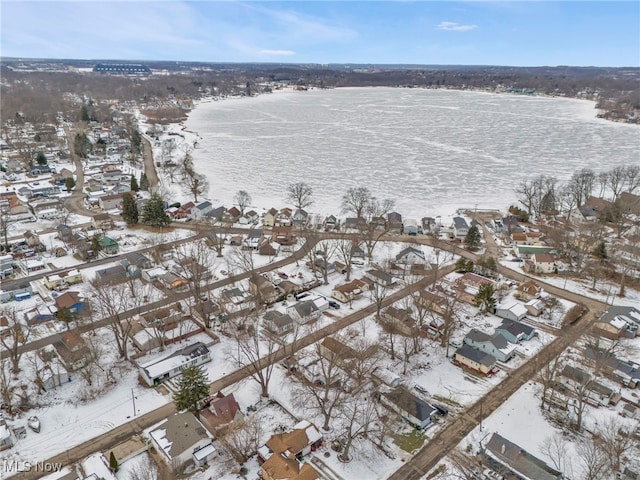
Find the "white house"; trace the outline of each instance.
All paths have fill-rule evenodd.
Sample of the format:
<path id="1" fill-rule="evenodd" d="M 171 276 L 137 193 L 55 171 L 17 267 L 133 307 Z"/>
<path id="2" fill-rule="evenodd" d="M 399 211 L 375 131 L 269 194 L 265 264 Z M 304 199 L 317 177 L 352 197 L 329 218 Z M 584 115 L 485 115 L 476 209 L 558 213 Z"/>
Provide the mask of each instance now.
<path id="1" fill-rule="evenodd" d="M 203 343 L 199 342 L 185 347 L 163 358 L 140 364 L 138 368 L 141 376 L 149 386 L 153 386 L 180 374 L 183 368 L 194 365 L 201 365 L 211 361 L 210 351 Z"/>
<path id="2" fill-rule="evenodd" d="M 210 201 L 204 201 L 197 204 L 192 208 L 191 213 L 193 220 L 199 220 L 205 217 L 207 213 L 213 210 L 213 206 Z"/>
<path id="3" fill-rule="evenodd" d="M 453 218 L 453 229 L 455 237 L 462 239 L 466 236 L 469 230 L 469 225 L 463 217 L 457 216 Z"/>
<path id="4" fill-rule="evenodd" d="M 495 314 L 500 317 L 506 319 L 517 321 L 521 320 L 527 315 L 528 311 L 527 307 L 523 304 L 518 302 L 508 302 L 496 306 Z"/>
<path id="5" fill-rule="evenodd" d="M 395 258 L 397 263 L 404 264 L 408 264 L 425 263 L 426 259 L 423 251 L 417 248 L 413 247 L 407 247 L 398 253 Z"/>

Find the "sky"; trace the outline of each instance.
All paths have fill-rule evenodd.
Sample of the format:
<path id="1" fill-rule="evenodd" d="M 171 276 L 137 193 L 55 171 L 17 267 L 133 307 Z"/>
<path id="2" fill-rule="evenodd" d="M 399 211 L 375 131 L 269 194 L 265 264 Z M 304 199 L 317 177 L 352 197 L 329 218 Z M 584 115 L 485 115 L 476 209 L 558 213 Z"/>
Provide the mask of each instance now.
<path id="1" fill-rule="evenodd" d="M 127 1 L 57 1 L 1 0 L 0 55 L 8 57 L 45 58 L 202 61 L 208 62 L 346 63 L 457 65 L 560 66 L 640 66 L 640 4 L 639 0 L 619 1 L 441 1 L 262 1 L 258 2 L 228 1 L 131 0 Z"/>

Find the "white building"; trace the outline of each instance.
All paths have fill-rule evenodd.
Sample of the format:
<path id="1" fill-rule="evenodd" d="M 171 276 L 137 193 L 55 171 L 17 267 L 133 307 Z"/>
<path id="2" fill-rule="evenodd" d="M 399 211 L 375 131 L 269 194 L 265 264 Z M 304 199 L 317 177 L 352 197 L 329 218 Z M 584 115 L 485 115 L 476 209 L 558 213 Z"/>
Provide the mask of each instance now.
<path id="1" fill-rule="evenodd" d="M 163 358 L 144 363 L 139 365 L 139 372 L 142 377 L 149 386 L 153 386 L 180 374 L 183 369 L 189 366 L 200 365 L 211 361 L 210 352 L 206 345 L 198 341 L 197 343 L 187 346 Z"/>

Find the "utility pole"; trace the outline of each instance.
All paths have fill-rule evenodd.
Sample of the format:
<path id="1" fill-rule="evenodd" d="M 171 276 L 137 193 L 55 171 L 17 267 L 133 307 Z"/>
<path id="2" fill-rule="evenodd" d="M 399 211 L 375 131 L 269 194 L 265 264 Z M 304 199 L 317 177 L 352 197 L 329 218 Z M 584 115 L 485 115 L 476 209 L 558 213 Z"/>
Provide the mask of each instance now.
<path id="1" fill-rule="evenodd" d="M 134 390 L 132 387 L 131 391 L 132 395 L 133 410 L 133 414 L 134 418 L 136 416 L 136 412 L 135 399 L 136 398 L 134 394 Z"/>

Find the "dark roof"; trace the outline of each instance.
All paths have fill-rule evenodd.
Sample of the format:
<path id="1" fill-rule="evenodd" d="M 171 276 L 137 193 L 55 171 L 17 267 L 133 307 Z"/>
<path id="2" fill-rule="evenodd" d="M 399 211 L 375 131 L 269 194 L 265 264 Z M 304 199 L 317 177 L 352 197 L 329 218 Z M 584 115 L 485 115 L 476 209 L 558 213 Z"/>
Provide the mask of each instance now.
<path id="1" fill-rule="evenodd" d="M 497 349 L 501 349 L 509 347 L 509 342 L 501 335 L 489 335 L 476 329 L 472 329 L 465 338 L 478 343 L 492 343 Z"/>
<path id="2" fill-rule="evenodd" d="M 401 409 L 413 416 L 422 421 L 430 419 L 433 414 L 437 412 L 436 408 L 419 398 L 415 396 L 405 388 L 399 387 L 391 392 L 381 394 Z"/>
<path id="3" fill-rule="evenodd" d="M 464 357 L 477 363 L 490 367 L 494 365 L 497 360 L 491 355 L 483 352 L 466 344 L 457 349 L 454 355 L 459 355 Z"/>
<path id="4" fill-rule="evenodd" d="M 512 335 L 517 336 L 522 333 L 529 336 L 536 330 L 532 327 L 523 323 L 515 321 L 508 319 L 503 319 L 501 325 L 495 330 L 501 329 L 505 330 L 512 334 Z"/>
<path id="5" fill-rule="evenodd" d="M 555 480 L 563 477 L 561 472 L 555 470 L 541 460 L 527 452 L 527 451 L 494 432 L 484 448 L 495 458 L 501 463 L 508 467 L 515 472 L 527 478 L 538 480 Z"/>
<path id="6" fill-rule="evenodd" d="M 464 218 L 458 216 L 453 218 L 453 222 L 455 227 L 458 228 L 468 228 L 468 224 Z"/>

